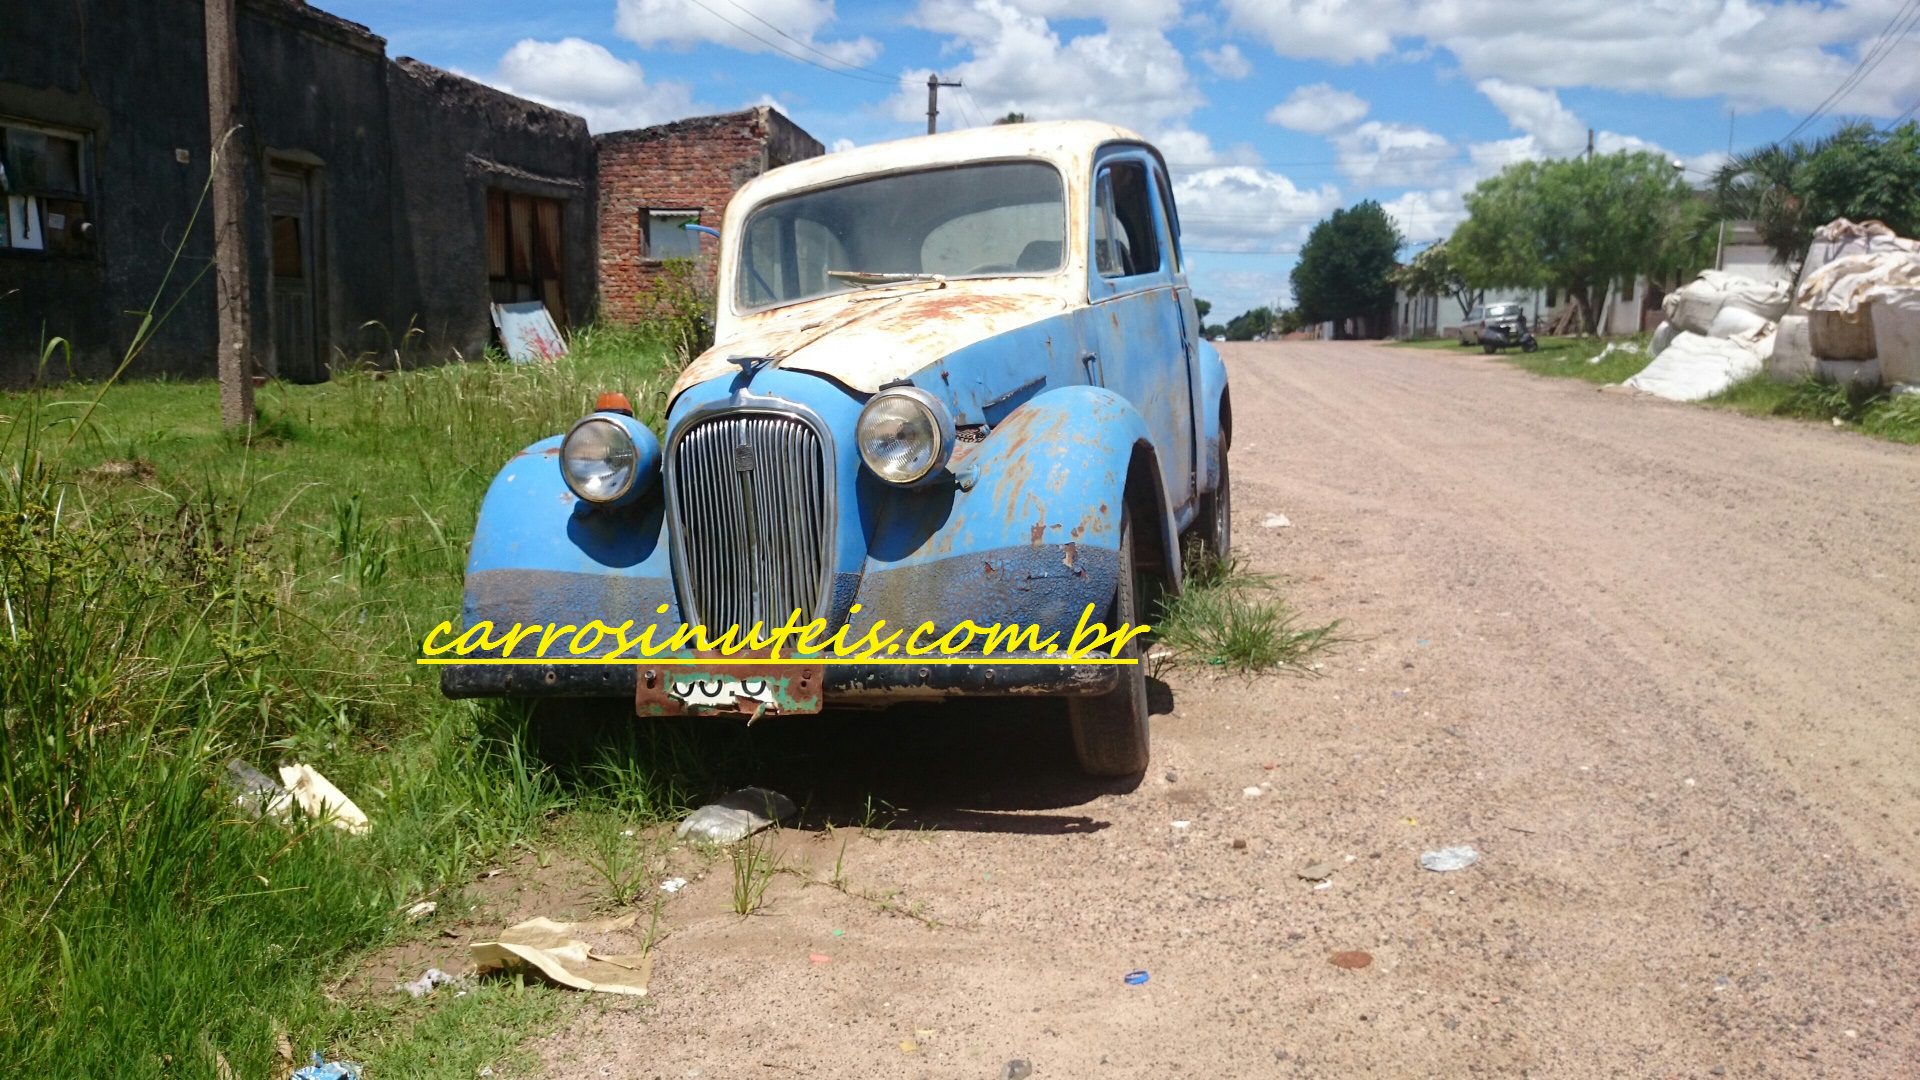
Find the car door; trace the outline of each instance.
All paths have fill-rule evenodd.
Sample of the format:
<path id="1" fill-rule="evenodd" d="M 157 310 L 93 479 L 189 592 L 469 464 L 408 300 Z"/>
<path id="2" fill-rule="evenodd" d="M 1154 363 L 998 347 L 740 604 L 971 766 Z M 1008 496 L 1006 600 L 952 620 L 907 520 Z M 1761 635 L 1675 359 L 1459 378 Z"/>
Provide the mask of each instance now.
<path id="1" fill-rule="evenodd" d="M 1184 526 L 1194 513 L 1193 373 L 1189 358 L 1197 322 L 1182 275 L 1176 273 L 1173 237 L 1153 156 L 1141 147 L 1110 147 L 1095 162 L 1089 231 L 1089 297 L 1086 368 L 1090 381 L 1106 386 L 1130 401 L 1143 416 L 1158 457 L 1162 479 L 1177 523 Z"/>

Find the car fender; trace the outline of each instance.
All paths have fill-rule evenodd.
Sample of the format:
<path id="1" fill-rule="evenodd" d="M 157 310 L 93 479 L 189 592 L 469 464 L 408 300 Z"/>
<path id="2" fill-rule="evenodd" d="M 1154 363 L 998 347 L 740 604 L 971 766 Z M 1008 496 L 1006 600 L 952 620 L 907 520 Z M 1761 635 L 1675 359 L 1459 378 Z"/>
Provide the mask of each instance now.
<path id="1" fill-rule="evenodd" d="M 929 621 L 945 628 L 967 618 L 978 624 L 1015 622 L 1071 631 L 1089 603 L 1100 616 L 1115 593 L 1122 508 L 1132 506 L 1136 531 L 1154 549 L 1147 563 L 1164 569 L 1172 588 L 1178 586 L 1180 550 L 1145 420 L 1127 400 L 1104 388 L 1077 384 L 1043 392 L 1015 409 L 980 442 L 961 445 L 952 462 L 953 482 L 916 490 L 892 489 L 864 471 L 860 498 L 869 555 L 857 598 L 856 628 L 884 618 L 893 628 Z"/>
<path id="2" fill-rule="evenodd" d="M 1197 350 L 1201 389 L 1200 399 L 1196 407 L 1203 471 L 1198 481 L 1202 492 L 1211 492 L 1217 489 L 1221 472 L 1220 463 L 1231 443 L 1231 417 L 1227 371 L 1222 357 L 1212 343 L 1202 341 Z"/>
<path id="3" fill-rule="evenodd" d="M 671 574 L 663 501 L 656 477 L 647 481 L 652 485 L 630 504 L 614 507 L 596 506 L 579 499 L 566 486 L 557 463 L 562 437 L 556 436 L 534 443 L 513 456 L 494 478 L 481 506 L 468 561 L 462 611 L 466 626 L 489 620 L 501 628 L 516 623 L 582 623 L 595 618 L 611 626 L 633 618 L 636 630 L 656 622 L 665 633 L 681 620 Z"/>

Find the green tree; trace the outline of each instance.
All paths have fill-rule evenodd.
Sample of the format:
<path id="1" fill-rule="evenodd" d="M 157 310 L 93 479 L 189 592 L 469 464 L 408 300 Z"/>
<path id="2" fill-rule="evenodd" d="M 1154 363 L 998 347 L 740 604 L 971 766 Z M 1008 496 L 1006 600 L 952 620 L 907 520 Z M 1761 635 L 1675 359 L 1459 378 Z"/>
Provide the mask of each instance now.
<path id="1" fill-rule="evenodd" d="M 993 122 L 996 125 L 1004 125 L 1024 123 L 1028 121 L 1028 117 L 1026 113 L 1015 111 L 1011 111 Z"/>
<path id="2" fill-rule="evenodd" d="M 1213 306 L 1209 301 L 1196 297 L 1194 301 L 1197 317 L 1203 323 L 1208 316 Z"/>
<path id="3" fill-rule="evenodd" d="M 1313 227 L 1291 274 L 1296 307 L 1303 322 L 1342 322 L 1351 319 L 1382 323 L 1392 306 L 1394 287 L 1389 276 L 1397 266 L 1397 253 L 1403 242 L 1398 226 L 1379 204 L 1368 199 L 1347 210 L 1339 210 Z"/>
<path id="4" fill-rule="evenodd" d="M 1597 330 L 1601 305 L 1609 285 L 1644 274 L 1659 281 L 1689 276 L 1711 261 L 1712 231 L 1705 227 L 1709 212 L 1670 161 L 1650 152 L 1625 152 L 1591 158 L 1520 162 L 1481 182 L 1465 200 L 1469 215 L 1448 241 L 1449 257 L 1476 287 L 1554 287 L 1574 301 L 1588 334 Z"/>
<path id="5" fill-rule="evenodd" d="M 1226 337 L 1232 341 L 1247 341 L 1271 332 L 1275 323 L 1275 316 L 1271 308 L 1262 306 L 1236 316 L 1229 321 L 1226 327 Z"/>
<path id="6" fill-rule="evenodd" d="M 1712 178 L 1713 209 L 1718 220 L 1750 222 L 1779 265 L 1793 265 L 1804 259 L 1816 228 L 1840 217 L 1881 221 L 1898 233 L 1910 236 L 1920 232 L 1920 122 L 1910 122 L 1884 131 L 1865 123 L 1850 124 L 1819 140 L 1769 144 L 1731 158 Z"/>
<path id="7" fill-rule="evenodd" d="M 1415 296 L 1448 296 L 1458 303 L 1463 320 L 1470 312 L 1483 293 L 1475 288 L 1451 258 L 1444 241 L 1432 245 L 1417 254 L 1406 264 L 1393 271 L 1392 280 L 1395 285 Z"/>

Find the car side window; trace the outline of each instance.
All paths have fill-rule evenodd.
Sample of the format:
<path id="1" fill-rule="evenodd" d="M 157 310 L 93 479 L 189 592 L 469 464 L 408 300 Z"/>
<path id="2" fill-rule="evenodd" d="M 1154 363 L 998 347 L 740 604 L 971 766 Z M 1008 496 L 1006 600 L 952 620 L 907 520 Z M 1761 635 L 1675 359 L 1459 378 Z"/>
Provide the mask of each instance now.
<path id="1" fill-rule="evenodd" d="M 1156 170 L 1154 174 L 1159 194 L 1163 220 L 1167 223 L 1167 228 L 1174 273 L 1181 273 L 1184 265 L 1181 249 L 1180 226 L 1177 210 L 1166 174 Z"/>
<path id="2" fill-rule="evenodd" d="M 1102 167 L 1096 182 L 1095 232 L 1094 239 L 1096 269 L 1104 278 L 1128 277 L 1158 271 L 1161 262 L 1152 206 L 1152 189 L 1145 164 L 1121 160 Z"/>

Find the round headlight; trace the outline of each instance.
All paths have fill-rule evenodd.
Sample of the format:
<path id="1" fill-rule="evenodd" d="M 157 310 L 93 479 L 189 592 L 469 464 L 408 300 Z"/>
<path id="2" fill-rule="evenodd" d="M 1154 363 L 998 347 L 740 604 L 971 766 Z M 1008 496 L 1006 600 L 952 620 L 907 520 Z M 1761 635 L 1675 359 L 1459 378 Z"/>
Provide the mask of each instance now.
<path id="1" fill-rule="evenodd" d="M 609 419 L 590 416 L 577 423 L 563 440 L 560 453 L 561 470 L 567 486 L 580 498 L 595 503 L 606 503 L 621 499 L 632 487 L 636 478 L 638 453 L 632 437 L 617 423 Z"/>
<path id="2" fill-rule="evenodd" d="M 867 466 L 882 479 L 895 484 L 911 484 L 921 480 L 945 463 L 952 441 L 952 423 L 941 402 L 918 388 L 905 387 L 881 392 L 865 405 L 855 429 L 860 455 Z"/>

